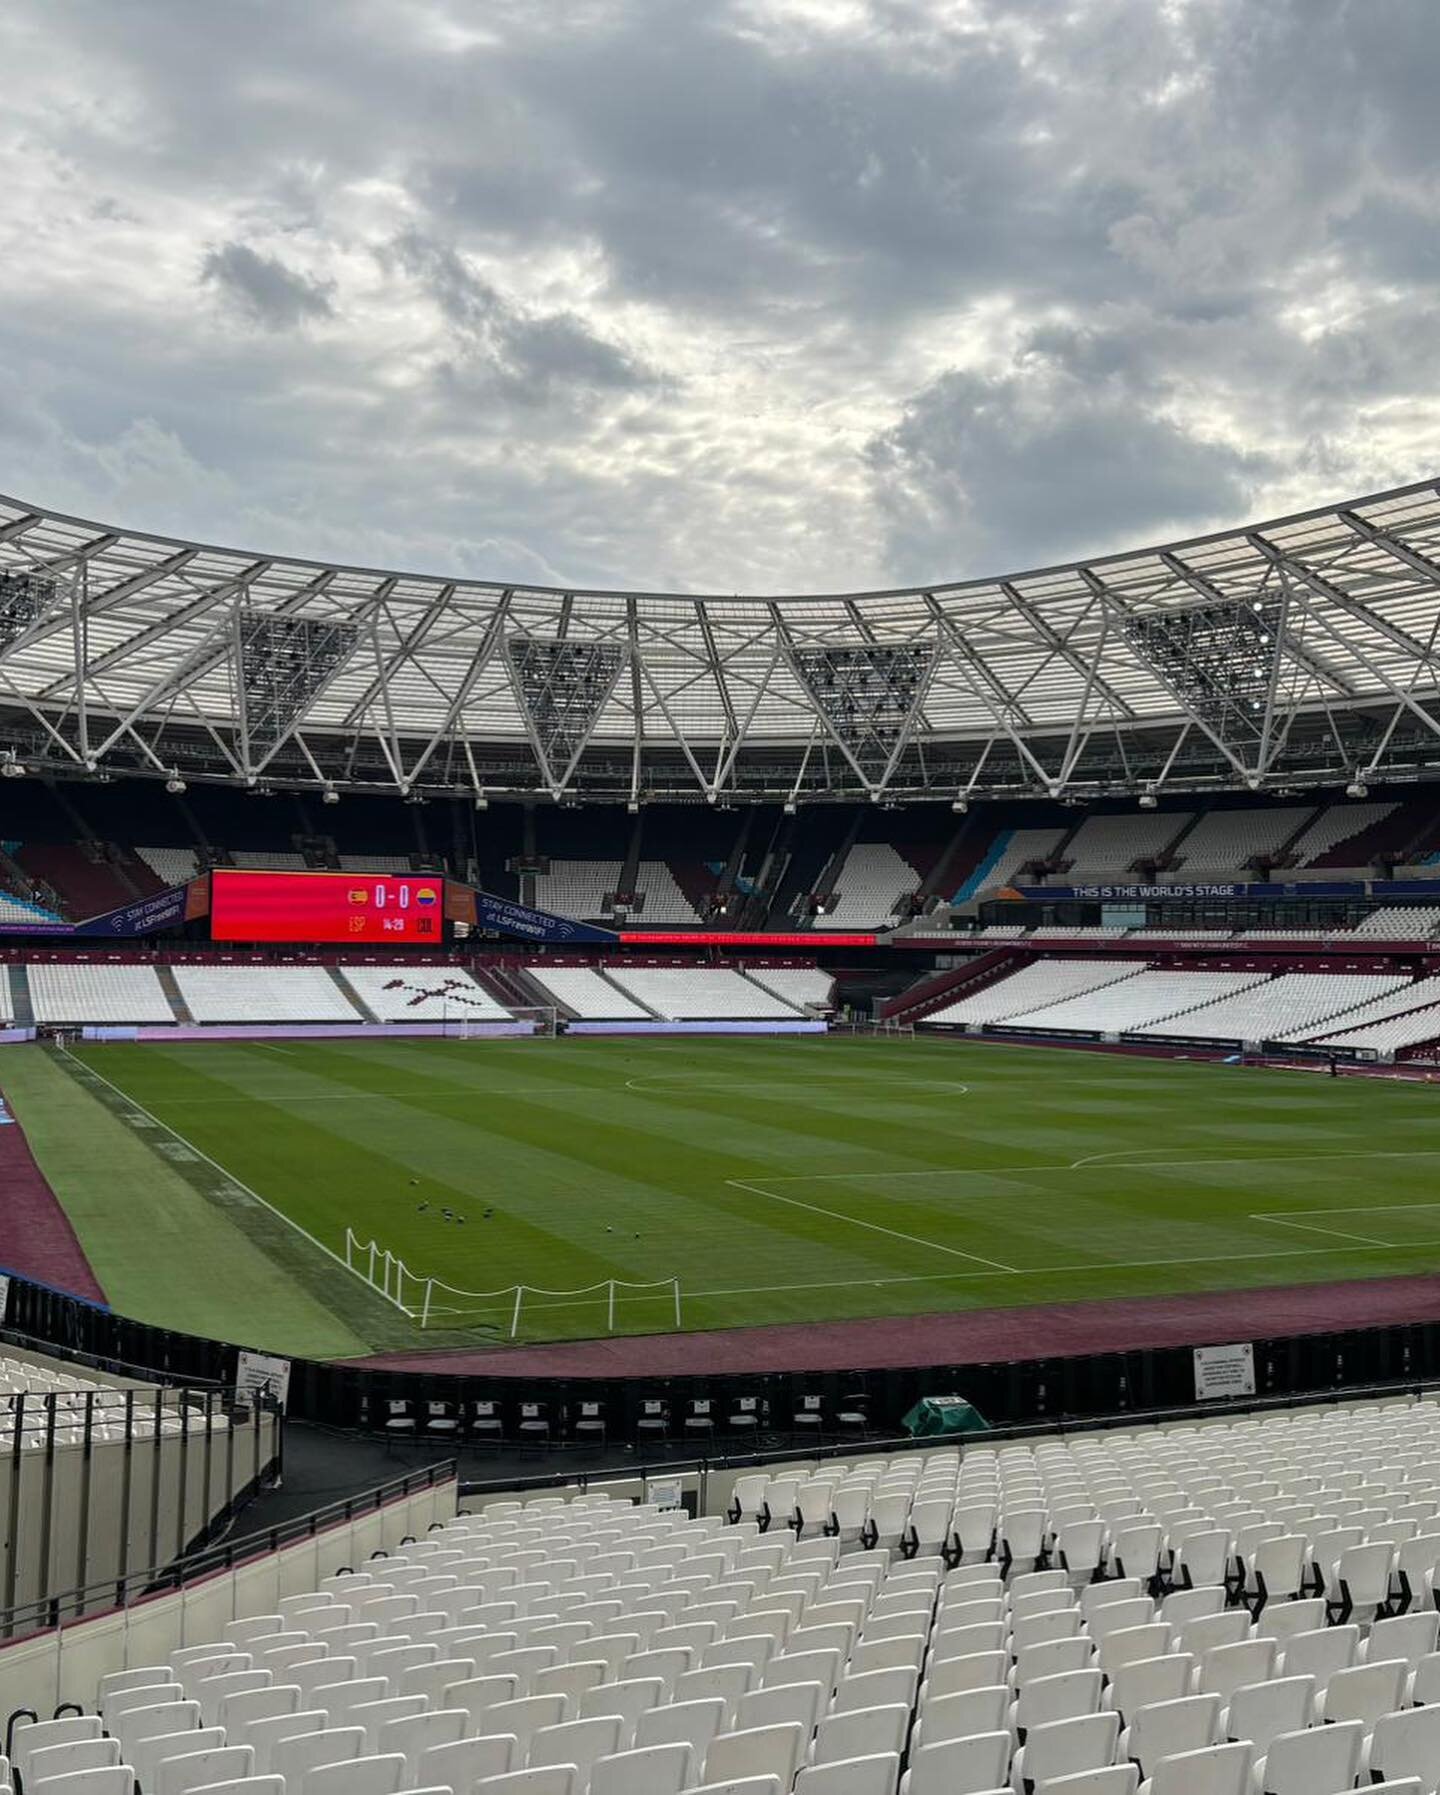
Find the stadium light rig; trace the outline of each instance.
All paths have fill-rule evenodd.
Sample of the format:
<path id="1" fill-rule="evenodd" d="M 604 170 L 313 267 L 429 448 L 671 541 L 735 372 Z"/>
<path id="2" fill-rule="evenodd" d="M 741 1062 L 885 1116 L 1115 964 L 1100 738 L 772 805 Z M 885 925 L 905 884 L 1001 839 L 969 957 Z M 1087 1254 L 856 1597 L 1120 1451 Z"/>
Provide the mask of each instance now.
<path id="1" fill-rule="evenodd" d="M 333 805 L 338 804 L 340 800 L 339 793 L 333 785 L 327 785 L 322 792 L 321 797 L 322 803 L 326 805 Z"/>
<path id="2" fill-rule="evenodd" d="M 1357 799 L 1362 799 L 1368 796 L 1368 787 L 1361 779 L 1353 779 L 1345 788 L 1345 795 L 1350 798 Z"/>

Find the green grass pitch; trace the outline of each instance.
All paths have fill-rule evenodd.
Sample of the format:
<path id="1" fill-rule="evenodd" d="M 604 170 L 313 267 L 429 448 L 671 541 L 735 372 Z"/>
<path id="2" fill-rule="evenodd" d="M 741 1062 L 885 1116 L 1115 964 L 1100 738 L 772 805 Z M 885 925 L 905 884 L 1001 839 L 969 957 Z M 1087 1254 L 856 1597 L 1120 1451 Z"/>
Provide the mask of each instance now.
<path id="1" fill-rule="evenodd" d="M 509 1305 L 436 1298 L 438 1327 L 424 1334 L 305 1238 L 339 1252 L 347 1226 L 453 1286 L 488 1292 L 518 1283 L 564 1292 L 605 1280 L 680 1280 L 686 1328 L 723 1327 L 1305 1282 L 1440 1269 L 1440 1087 L 952 1042 L 811 1037 L 738 1039 L 304 1042 L 86 1046 L 73 1057 L 29 1047 L 0 1049 L 0 1080 L 116 1308 L 149 1320 L 298 1353 L 340 1355 L 495 1338 Z M 605 1330 L 603 1299 L 534 1299 L 523 1308 L 521 1338 L 578 1337 Z M 633 1294 L 619 1302 L 618 1325 L 634 1333 L 671 1326 L 669 1297 Z"/>

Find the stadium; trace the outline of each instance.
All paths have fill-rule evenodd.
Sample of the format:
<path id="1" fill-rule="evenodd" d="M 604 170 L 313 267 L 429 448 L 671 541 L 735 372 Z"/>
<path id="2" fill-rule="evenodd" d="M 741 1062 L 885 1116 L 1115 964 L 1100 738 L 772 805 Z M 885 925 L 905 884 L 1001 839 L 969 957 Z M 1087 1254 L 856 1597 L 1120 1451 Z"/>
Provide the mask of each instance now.
<path id="1" fill-rule="evenodd" d="M 1090 0 L 562 0 L 550 7 L 386 0 L 339 8 L 15 3 L 0 10 L 0 361 L 0 1795 L 1440 1795 L 1440 409 L 1435 403 L 1434 16 L 1419 2 L 1176 0 L 1149 9 Z"/>
<path id="2" fill-rule="evenodd" d="M 1068 1606 L 1079 1567 L 1153 1614 L 1213 1623 L 1214 1648 L 1276 1663 L 1245 1603 L 1280 1528 L 1203 1498 L 1135 1581 L 1116 1512 L 1047 1489 L 1086 1461 L 1026 1430 L 1353 1390 L 1408 1403 L 1437 1365 L 1440 927 L 1434 634 L 1440 501 L 1428 483 L 1230 533 L 972 585 L 771 601 L 493 587 L 176 542 L 0 502 L 5 748 L 3 905 L 7 1334 L 19 1354 L 63 1346 L 99 1373 L 144 1367 L 214 1451 L 217 1388 L 282 1381 L 296 1422 L 460 1450 L 481 1490 L 582 1477 L 606 1516 L 637 1487 L 733 1492 L 731 1526 L 778 1530 L 844 1568 L 843 1543 L 888 1538 L 953 1596 L 1001 1474 L 974 1585 L 1027 1558 L 1002 1599 L 1018 1640 L 1021 1589 Z M 1428 1474 L 1428 1405 L 1282 1411 L 1243 1438 L 1348 1453 L 1351 1431 L 1413 1427 L 1417 1467 L 1342 1499 L 1274 1612 L 1344 1626 L 1360 1598 L 1417 1664 L 1435 1649 Z M 917 1404 L 1015 1433 L 1019 1458 L 949 1451 L 916 1487 L 865 1444 L 893 1438 Z M 412 1727 L 411 1685 L 451 1698 L 419 1637 L 383 1638 L 399 1669 L 375 1701 L 386 1742 L 434 1752 L 452 1723 Z M 237 1611 L 195 1696 L 201 1720 L 245 1709 L 269 1634 Z M 263 1393 L 223 1417 L 226 1470 L 201 1507 L 260 1481 L 279 1421 Z M 42 1458 L 123 1437 L 99 1383 L 48 1400 Z M 503 1688 L 517 1709 L 571 1685 L 548 1647 Z M 581 1698 L 554 1741 L 640 1737 Z M 1209 1461 L 1194 1429 L 1177 1435 L 1176 1503 Z M 713 1652 L 666 1644 L 644 1654 L 703 1681 Z M 1035 1517 L 1020 1524 L 1004 1474 L 1021 1463 Z M 873 1673 L 918 1698 L 905 1650 Z M 172 1652 L 164 1685 L 189 1713 L 190 1679 Z M 437 1503 L 432 1466 L 396 1512 Z M 57 1751 L 88 1740 L 90 1721 L 58 1720 Z M 131 1693 L 128 1661 L 104 1678 L 107 1702 Z M 1057 1749 L 1092 1731 L 1058 1713 Z"/>

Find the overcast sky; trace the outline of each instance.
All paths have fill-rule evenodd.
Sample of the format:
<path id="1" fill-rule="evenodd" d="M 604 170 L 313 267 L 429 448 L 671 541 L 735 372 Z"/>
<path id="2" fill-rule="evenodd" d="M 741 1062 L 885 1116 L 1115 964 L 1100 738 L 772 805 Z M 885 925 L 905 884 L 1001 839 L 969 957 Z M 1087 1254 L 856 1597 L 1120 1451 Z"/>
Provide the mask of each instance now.
<path id="1" fill-rule="evenodd" d="M 1440 0 L 102 0 L 5 0 L 0 28 L 0 490 L 58 509 L 255 548 L 518 580 L 730 591 L 836 590 L 996 573 L 1354 495 L 1439 472 Z"/>

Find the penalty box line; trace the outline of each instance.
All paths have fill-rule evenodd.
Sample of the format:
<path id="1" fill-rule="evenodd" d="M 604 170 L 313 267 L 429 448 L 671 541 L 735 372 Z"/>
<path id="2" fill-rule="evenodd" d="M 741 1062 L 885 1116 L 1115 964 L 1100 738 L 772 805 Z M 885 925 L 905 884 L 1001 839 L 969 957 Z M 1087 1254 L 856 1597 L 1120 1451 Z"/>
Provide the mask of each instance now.
<path id="1" fill-rule="evenodd" d="M 1358 1159 L 1401 1159 L 1440 1157 L 1440 1148 L 1404 1150 L 1345 1149 L 1337 1152 L 1271 1153 L 1148 1159 L 1123 1163 L 1100 1164 L 1124 1154 L 1148 1152 L 1146 1148 L 1112 1150 L 1071 1161 L 994 1166 L 942 1167 L 895 1170 L 881 1168 L 819 1174 L 767 1174 L 768 1182 L 831 1182 L 872 1178 L 885 1180 L 950 1177 L 1019 1176 L 1032 1173 L 1077 1171 L 1083 1169 L 1112 1170 L 1116 1172 L 1189 1168 L 1339 1161 Z"/>
<path id="2" fill-rule="evenodd" d="M 1374 1215 L 1440 1210 L 1440 1203 L 1400 1203 L 1402 1204 L 1334 1206 L 1276 1212 L 1252 1212 L 1247 1219 L 1330 1236 L 1368 1246 L 1399 1250 L 1407 1246 L 1425 1244 L 1418 1242 L 1386 1242 L 1349 1230 L 1326 1225 L 1306 1218 L 1321 1216 Z"/>
<path id="3" fill-rule="evenodd" d="M 1022 1269 L 980 1255 L 940 1244 L 884 1225 L 775 1192 L 752 1182 L 733 1178 L 724 1180 L 726 1184 L 773 1201 L 802 1209 L 843 1224 L 879 1233 L 934 1252 L 947 1254 L 986 1267 L 995 1272 L 1014 1275 Z"/>

